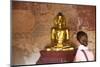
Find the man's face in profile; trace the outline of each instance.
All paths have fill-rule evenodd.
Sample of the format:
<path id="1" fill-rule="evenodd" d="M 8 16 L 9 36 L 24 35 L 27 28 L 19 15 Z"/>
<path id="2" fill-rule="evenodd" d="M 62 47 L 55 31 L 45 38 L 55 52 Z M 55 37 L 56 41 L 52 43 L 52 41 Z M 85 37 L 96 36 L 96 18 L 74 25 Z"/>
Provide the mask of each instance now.
<path id="1" fill-rule="evenodd" d="M 88 44 L 88 38 L 85 34 L 84 36 L 81 36 L 79 41 L 82 45 L 87 46 Z"/>

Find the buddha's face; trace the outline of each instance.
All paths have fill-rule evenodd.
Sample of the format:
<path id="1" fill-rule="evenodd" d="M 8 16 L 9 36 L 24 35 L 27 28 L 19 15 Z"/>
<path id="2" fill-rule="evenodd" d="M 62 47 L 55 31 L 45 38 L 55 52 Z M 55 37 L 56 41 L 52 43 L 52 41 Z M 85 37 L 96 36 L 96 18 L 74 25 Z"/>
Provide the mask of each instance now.
<path id="1" fill-rule="evenodd" d="M 66 25 L 65 20 L 65 19 L 63 15 L 61 14 L 63 13 L 59 13 L 55 18 L 54 26 L 60 29 L 65 27 L 65 23 Z"/>
<path id="2" fill-rule="evenodd" d="M 61 19 L 62 17 L 63 16 L 58 16 L 58 19 Z"/>
<path id="3" fill-rule="evenodd" d="M 63 24 L 62 19 L 63 21 L 62 17 L 63 16 L 58 16 L 58 28 L 62 28 L 63 25 L 62 22 Z"/>

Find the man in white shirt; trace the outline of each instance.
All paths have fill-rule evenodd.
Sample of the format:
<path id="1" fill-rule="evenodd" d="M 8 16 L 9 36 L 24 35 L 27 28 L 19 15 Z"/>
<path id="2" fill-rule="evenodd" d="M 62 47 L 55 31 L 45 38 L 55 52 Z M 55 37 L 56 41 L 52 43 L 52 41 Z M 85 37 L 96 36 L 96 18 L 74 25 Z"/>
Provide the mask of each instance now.
<path id="1" fill-rule="evenodd" d="M 86 33 L 82 31 L 80 31 L 78 32 L 76 38 L 77 36 L 77 48 L 78 48 L 75 58 L 74 62 L 75 60 L 75 62 L 84 61 L 94 61 L 94 57 L 92 52 L 88 49 L 87 44 L 88 46 L 88 37 Z"/>

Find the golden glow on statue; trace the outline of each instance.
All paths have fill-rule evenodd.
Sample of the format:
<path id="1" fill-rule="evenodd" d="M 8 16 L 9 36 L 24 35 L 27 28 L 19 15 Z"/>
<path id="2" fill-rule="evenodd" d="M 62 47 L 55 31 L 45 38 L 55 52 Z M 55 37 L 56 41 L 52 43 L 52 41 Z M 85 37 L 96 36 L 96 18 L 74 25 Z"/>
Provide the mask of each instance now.
<path id="1" fill-rule="evenodd" d="M 47 48 L 47 51 L 52 51 L 50 50 L 59 51 L 63 50 L 64 51 L 69 50 L 73 50 L 73 47 L 71 47 L 68 45 L 66 45 L 66 41 L 70 40 L 69 39 L 69 31 L 66 27 L 66 23 L 65 18 L 62 13 L 58 13 L 58 14 L 54 19 L 54 25 L 51 29 L 51 44 L 54 46 Z"/>

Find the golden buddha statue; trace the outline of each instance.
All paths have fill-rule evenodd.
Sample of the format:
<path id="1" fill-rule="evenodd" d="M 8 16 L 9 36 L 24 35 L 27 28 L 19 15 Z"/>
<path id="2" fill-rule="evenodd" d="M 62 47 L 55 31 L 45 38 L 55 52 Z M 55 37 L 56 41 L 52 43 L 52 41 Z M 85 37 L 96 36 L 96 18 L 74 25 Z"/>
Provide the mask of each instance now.
<path id="1" fill-rule="evenodd" d="M 47 47 L 47 51 L 53 50 L 55 51 L 66 50 L 70 50 L 74 48 L 70 47 L 70 45 L 66 45 L 66 43 L 69 39 L 69 31 L 66 27 L 66 21 L 64 15 L 62 13 L 58 13 L 58 14 L 54 19 L 54 25 L 51 29 L 51 44 L 52 46 L 48 48 Z"/>

